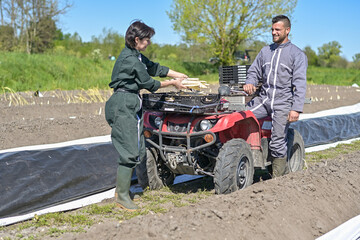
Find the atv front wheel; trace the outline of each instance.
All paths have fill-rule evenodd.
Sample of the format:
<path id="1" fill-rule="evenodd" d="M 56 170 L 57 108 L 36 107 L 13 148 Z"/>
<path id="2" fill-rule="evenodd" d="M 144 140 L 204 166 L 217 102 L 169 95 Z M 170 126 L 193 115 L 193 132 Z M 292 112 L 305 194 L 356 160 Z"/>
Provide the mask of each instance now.
<path id="1" fill-rule="evenodd" d="M 147 172 L 147 165 L 146 167 L 147 162 L 147 158 L 141 159 L 141 162 L 136 166 L 135 170 L 137 178 L 138 184 L 142 187 L 140 188 L 145 189 L 149 186 L 149 182 Z"/>
<path id="2" fill-rule="evenodd" d="M 249 186 L 253 183 L 254 171 L 254 162 L 250 146 L 245 140 L 241 139 L 232 139 L 225 143 L 220 150 L 216 162 L 214 177 L 215 189 L 215 194 L 225 194 L 233 192 L 237 190 L 245 188 Z"/>
<path id="3" fill-rule="evenodd" d="M 301 135 L 300 135 L 298 131 L 290 128 L 288 129 L 287 138 L 287 144 L 288 152 L 287 157 L 288 155 L 287 162 L 287 173 L 290 172 L 294 172 L 302 170 L 304 167 L 304 159 L 305 155 L 304 142 Z"/>
<path id="4" fill-rule="evenodd" d="M 155 148 L 151 147 L 148 147 L 146 151 L 147 158 L 146 162 L 149 187 L 151 190 L 160 189 L 165 186 L 169 186 L 169 185 L 173 184 L 175 178 L 175 174 L 168 168 L 160 158 L 158 152 Z"/>

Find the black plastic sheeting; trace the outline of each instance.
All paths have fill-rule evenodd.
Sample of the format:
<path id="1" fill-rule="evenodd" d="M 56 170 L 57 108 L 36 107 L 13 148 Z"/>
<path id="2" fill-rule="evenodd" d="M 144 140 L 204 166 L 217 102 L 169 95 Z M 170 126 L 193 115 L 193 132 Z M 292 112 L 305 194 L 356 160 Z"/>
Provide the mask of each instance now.
<path id="1" fill-rule="evenodd" d="M 99 144 L 93 144 L 79 145 L 46 150 L 13 152 L 0 154 L 0 218 L 21 215 L 87 196 L 113 188 L 115 185 L 115 181 L 118 155 L 111 143 L 103 143 Z M 299 131 L 303 138 L 305 143 L 305 147 L 309 147 L 349 139 L 355 138 L 360 136 L 360 113 L 331 116 L 302 120 L 292 124 L 291 127 Z"/>
<path id="2" fill-rule="evenodd" d="M 358 113 L 339 115 L 335 115 L 323 117 L 307 119 L 292 123 L 290 127 L 298 131 L 302 135 L 305 145 L 305 147 L 309 147 L 331 143 L 354 138 L 360 137 L 360 112 Z"/>
<path id="3" fill-rule="evenodd" d="M 104 144 L 94 144 L 80 145 L 47 150 L 25 151 L 0 154 L 0 218 L 21 215 L 82 197 L 113 188 L 115 185 L 118 153 L 110 143 Z"/>

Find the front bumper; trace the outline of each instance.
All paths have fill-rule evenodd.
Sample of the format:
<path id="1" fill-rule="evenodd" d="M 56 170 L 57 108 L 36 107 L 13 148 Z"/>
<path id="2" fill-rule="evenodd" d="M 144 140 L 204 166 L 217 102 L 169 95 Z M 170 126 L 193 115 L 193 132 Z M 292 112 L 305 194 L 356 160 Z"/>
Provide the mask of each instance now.
<path id="1" fill-rule="evenodd" d="M 158 144 L 151 139 L 146 139 L 147 142 L 159 150 L 161 158 L 167 163 L 166 153 L 174 153 L 185 154 L 187 161 L 190 166 L 194 164 L 192 164 L 191 156 L 193 152 L 203 149 L 212 145 L 216 142 L 217 139 L 216 134 L 210 131 L 205 131 L 189 133 L 181 132 L 166 132 L 158 130 L 152 130 L 153 134 L 158 136 Z M 182 140 L 186 140 L 186 146 L 180 146 L 164 145 L 164 138 Z M 208 134 L 212 135 L 212 140 L 209 142 L 204 141 L 205 143 L 192 147 L 191 148 L 191 144 L 192 140 L 200 138 L 204 138 Z"/>

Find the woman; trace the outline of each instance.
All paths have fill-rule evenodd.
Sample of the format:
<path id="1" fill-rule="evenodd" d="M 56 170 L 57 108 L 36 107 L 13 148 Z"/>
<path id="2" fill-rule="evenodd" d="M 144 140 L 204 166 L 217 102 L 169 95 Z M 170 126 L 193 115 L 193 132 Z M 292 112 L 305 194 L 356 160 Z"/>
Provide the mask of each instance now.
<path id="1" fill-rule="evenodd" d="M 187 75 L 177 72 L 153 62 L 139 52 L 146 50 L 147 46 L 151 44 L 150 39 L 155 33 L 154 29 L 140 21 L 136 21 L 131 24 L 127 30 L 125 38 L 126 43 L 114 66 L 111 79 L 109 86 L 114 89 L 114 93 L 107 102 L 105 108 L 105 117 L 112 129 L 111 134 L 112 142 L 119 154 L 115 198 L 120 207 L 130 211 L 136 210 L 138 207 L 134 204 L 129 195 L 129 191 L 132 173 L 137 164 L 145 157 L 145 142 L 143 134 L 143 116 L 141 100 L 138 92 L 142 89 L 146 89 L 151 92 L 154 92 L 160 88 L 172 85 L 179 89 L 186 88 L 181 82 Z M 162 82 L 153 79 L 151 76 L 170 77 L 175 79 Z"/>

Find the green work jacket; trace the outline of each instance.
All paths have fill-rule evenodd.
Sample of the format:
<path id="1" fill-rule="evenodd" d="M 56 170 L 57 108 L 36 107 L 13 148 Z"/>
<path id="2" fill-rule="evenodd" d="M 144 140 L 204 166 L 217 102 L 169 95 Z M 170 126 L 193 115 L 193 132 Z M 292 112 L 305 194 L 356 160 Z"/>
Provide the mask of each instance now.
<path id="1" fill-rule="evenodd" d="M 111 81 L 109 86 L 115 90 L 121 89 L 126 91 L 116 91 L 105 104 L 105 117 L 112 129 L 111 134 L 112 142 L 119 154 L 118 164 L 134 168 L 145 156 L 145 141 L 143 133 L 143 119 L 141 99 L 138 93 L 140 89 L 146 89 L 151 92 L 156 91 L 160 86 L 160 82 L 150 77 L 155 76 L 165 77 L 170 69 L 152 62 L 133 48 L 125 47 L 119 56 L 114 66 Z"/>
<path id="2" fill-rule="evenodd" d="M 169 68 L 153 62 L 140 53 L 138 50 L 125 46 L 115 63 L 112 74 L 111 81 L 109 86 L 114 89 L 121 88 L 125 90 L 138 91 L 142 89 L 146 89 L 151 92 L 154 92 L 160 88 L 160 82 L 150 77 L 153 76 L 166 77 L 168 73 Z"/>

